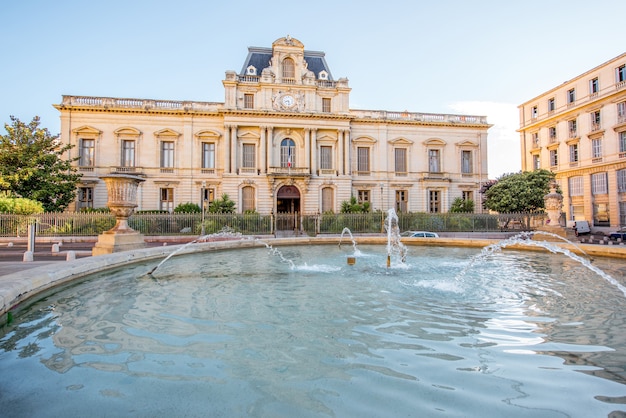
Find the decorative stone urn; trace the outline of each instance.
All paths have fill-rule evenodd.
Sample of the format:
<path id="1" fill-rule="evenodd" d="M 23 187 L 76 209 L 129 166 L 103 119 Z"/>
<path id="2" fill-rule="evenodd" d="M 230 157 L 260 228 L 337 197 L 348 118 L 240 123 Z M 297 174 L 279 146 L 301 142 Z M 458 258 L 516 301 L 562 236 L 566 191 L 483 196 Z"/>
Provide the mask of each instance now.
<path id="1" fill-rule="evenodd" d="M 128 224 L 128 219 L 132 214 L 137 206 L 137 195 L 138 185 L 146 180 L 138 176 L 126 174 L 112 174 L 99 177 L 106 183 L 108 195 L 107 205 L 116 218 L 116 223 L 113 228 L 99 235 L 98 240 L 92 251 L 92 255 L 98 255 L 107 254 L 146 247 L 143 235 L 131 228 Z"/>
<path id="2" fill-rule="evenodd" d="M 550 192 L 544 196 L 544 204 L 546 211 L 548 215 L 547 226 L 560 226 L 560 219 L 563 203 L 563 196 L 556 191 L 557 185 L 553 179 L 550 183 Z"/>
<path id="3" fill-rule="evenodd" d="M 544 225 L 536 229 L 538 230 L 572 240 L 577 240 L 573 231 L 560 225 L 560 220 L 563 204 L 563 195 L 557 192 L 557 182 L 553 180 L 549 183 L 550 192 L 544 196 L 544 204 L 548 217 Z M 547 234 L 541 234 L 540 236 L 534 235 L 533 238 L 549 241 L 560 241 L 559 237 L 552 237 Z"/>

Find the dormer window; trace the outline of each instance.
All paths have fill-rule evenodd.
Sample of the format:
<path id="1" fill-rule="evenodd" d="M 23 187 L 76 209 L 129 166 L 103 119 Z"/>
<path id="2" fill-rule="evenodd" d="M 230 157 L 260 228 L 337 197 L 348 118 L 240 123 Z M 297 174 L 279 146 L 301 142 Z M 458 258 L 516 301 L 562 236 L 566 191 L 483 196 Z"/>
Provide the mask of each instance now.
<path id="1" fill-rule="evenodd" d="M 318 76 L 320 80 L 328 80 L 328 73 L 324 70 L 323 70 L 319 72 Z"/>
<path id="2" fill-rule="evenodd" d="M 282 71 L 282 75 L 283 79 L 294 79 L 295 77 L 295 65 L 294 61 L 290 58 L 287 58 L 283 60 Z"/>
<path id="3" fill-rule="evenodd" d="M 247 67 L 246 71 L 246 75 L 257 75 L 257 68 L 251 65 Z"/>

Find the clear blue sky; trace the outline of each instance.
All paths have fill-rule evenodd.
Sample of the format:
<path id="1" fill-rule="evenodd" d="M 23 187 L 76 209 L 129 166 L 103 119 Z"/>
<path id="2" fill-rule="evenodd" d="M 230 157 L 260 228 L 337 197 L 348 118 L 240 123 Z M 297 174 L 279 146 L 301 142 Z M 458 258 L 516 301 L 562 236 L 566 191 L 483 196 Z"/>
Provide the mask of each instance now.
<path id="1" fill-rule="evenodd" d="M 108 96 L 173 100 L 224 101 L 222 82 L 226 70 L 240 71 L 249 46 L 270 47 L 273 41 L 288 34 L 304 43 L 306 50 L 324 51 L 334 78 L 348 77 L 351 89 L 351 108 L 485 115 L 494 126 L 489 132 L 489 177 L 520 170 L 517 105 L 626 51 L 626 0 L 533 0 L 519 1 L 477 0 L 413 0 L 305 2 L 276 3 L 259 1 L 145 0 L 5 0 L 0 7 L 0 41 L 4 50 L 0 62 L 0 119 L 4 125 L 11 114 L 28 123 L 36 114 L 54 135 L 60 132 L 59 114 L 51 105 L 61 102 L 62 95 Z"/>

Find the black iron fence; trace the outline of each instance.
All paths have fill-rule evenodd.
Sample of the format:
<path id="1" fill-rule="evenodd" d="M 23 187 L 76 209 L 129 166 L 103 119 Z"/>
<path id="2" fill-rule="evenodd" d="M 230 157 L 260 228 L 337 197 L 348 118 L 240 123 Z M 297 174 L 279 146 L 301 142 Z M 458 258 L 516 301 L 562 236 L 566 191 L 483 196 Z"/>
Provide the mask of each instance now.
<path id="1" fill-rule="evenodd" d="M 340 234 L 346 227 L 353 233 L 384 233 L 384 223 L 387 216 L 385 211 L 360 214 L 270 214 L 264 215 L 255 213 L 247 214 L 193 214 L 135 213 L 129 220 L 129 226 L 145 235 L 186 235 L 195 236 L 218 233 L 226 229 L 246 235 L 272 235 L 279 231 L 291 231 L 312 236 L 320 234 Z M 546 218 L 545 212 L 532 213 L 500 214 L 414 213 L 398 214 L 398 223 L 401 231 L 412 230 L 424 230 L 438 232 L 487 232 L 517 230 L 522 231 L 532 230 L 543 224 Z M 26 236 L 29 225 L 36 225 L 36 236 L 95 236 L 115 226 L 115 217 L 108 213 L 45 213 L 30 216 L 7 214 L 0 214 L 0 236 L 5 237 Z"/>

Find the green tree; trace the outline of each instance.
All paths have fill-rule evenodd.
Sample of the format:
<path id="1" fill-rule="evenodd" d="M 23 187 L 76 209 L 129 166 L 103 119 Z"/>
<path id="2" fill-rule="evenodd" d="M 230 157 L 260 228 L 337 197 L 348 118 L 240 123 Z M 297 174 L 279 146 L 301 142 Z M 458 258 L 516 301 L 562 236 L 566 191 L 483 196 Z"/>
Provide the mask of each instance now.
<path id="1" fill-rule="evenodd" d="M 488 209 L 501 213 L 530 212 L 544 208 L 544 197 L 549 191 L 549 182 L 555 178 L 555 174 L 547 170 L 542 169 L 533 171 L 505 174 L 499 178 L 496 183 L 487 188 L 484 194 L 484 206 Z"/>
<path id="2" fill-rule="evenodd" d="M 210 204 L 209 209 L 210 213 L 235 213 L 235 202 L 230 199 L 228 195 L 225 192 L 220 199 L 216 199 Z"/>
<path id="3" fill-rule="evenodd" d="M 474 201 L 470 199 L 465 199 L 457 197 L 453 202 L 449 211 L 453 213 L 474 213 Z"/>
<path id="4" fill-rule="evenodd" d="M 0 135 L 0 189 L 17 196 L 38 201 L 43 205 L 45 211 L 63 211 L 75 198 L 77 184 L 81 177 L 71 163 L 77 159 L 66 159 L 62 156 L 74 146 L 64 145 L 58 141 L 58 135 L 52 136 L 47 129 L 39 127 L 40 121 L 36 115 L 29 124 L 21 122 L 18 118 L 11 116 L 11 124 L 4 124 L 8 135 Z"/>

